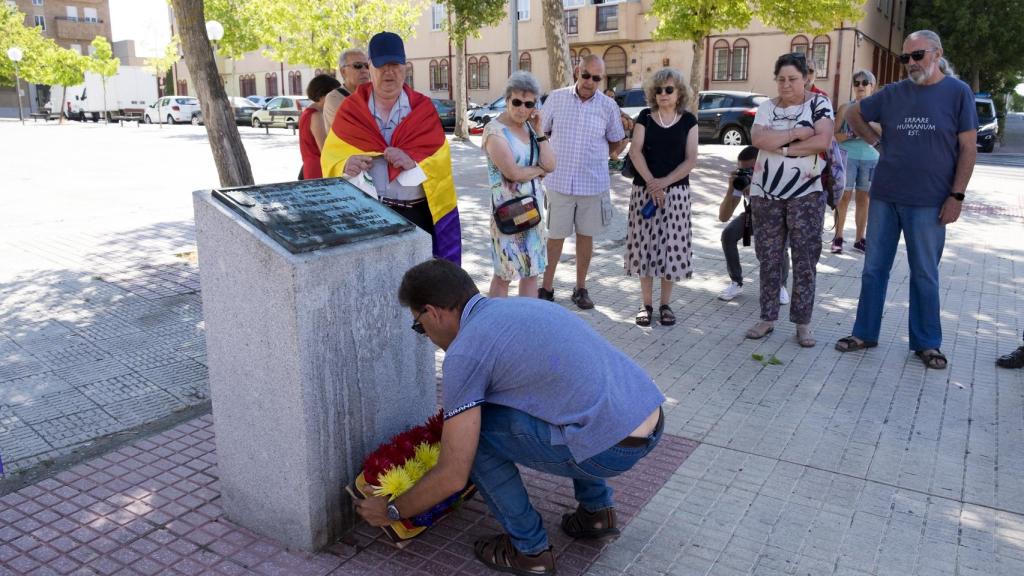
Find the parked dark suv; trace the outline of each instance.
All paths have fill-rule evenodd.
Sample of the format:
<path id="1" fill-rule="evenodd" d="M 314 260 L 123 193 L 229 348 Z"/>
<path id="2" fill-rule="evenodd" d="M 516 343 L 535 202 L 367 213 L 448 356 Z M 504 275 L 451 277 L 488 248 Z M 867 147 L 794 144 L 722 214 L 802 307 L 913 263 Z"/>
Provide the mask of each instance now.
<path id="1" fill-rule="evenodd" d="M 751 143 L 750 132 L 758 106 L 769 98 L 763 95 L 749 92 L 725 91 L 706 91 L 699 94 L 698 119 L 699 136 L 701 140 L 709 140 L 728 145 L 746 145 Z"/>
<path id="2" fill-rule="evenodd" d="M 994 103 L 987 94 L 977 94 L 975 101 L 979 127 L 977 133 L 977 149 L 985 153 L 989 153 L 993 152 L 998 136 L 998 122 L 997 115 Z"/>

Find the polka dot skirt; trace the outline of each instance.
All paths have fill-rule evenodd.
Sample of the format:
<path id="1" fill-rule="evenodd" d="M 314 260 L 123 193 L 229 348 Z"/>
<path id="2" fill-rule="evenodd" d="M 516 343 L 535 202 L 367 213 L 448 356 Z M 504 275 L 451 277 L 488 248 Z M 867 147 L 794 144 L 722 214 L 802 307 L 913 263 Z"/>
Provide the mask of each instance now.
<path id="1" fill-rule="evenodd" d="M 691 196 L 689 187 L 677 186 L 669 188 L 664 205 L 649 219 L 644 219 L 641 212 L 644 205 L 652 198 L 644 187 L 634 185 L 630 201 L 625 256 L 625 269 L 627 276 L 656 277 L 668 280 L 675 280 L 692 277 L 692 253 Z"/>

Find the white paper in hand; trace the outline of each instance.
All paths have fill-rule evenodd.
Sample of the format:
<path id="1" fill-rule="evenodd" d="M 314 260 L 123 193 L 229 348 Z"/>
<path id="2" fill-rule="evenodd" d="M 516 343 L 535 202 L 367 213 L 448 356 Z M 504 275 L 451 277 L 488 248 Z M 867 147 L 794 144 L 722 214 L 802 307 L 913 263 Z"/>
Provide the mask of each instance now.
<path id="1" fill-rule="evenodd" d="M 378 194 L 372 179 L 367 172 L 363 171 L 354 176 L 345 176 L 346 181 L 347 180 L 362 191 L 375 199 L 379 199 Z"/>
<path id="2" fill-rule="evenodd" d="M 396 179 L 398 183 L 404 186 L 416 186 L 422 184 L 427 178 L 423 170 L 417 165 L 414 168 L 401 172 Z"/>

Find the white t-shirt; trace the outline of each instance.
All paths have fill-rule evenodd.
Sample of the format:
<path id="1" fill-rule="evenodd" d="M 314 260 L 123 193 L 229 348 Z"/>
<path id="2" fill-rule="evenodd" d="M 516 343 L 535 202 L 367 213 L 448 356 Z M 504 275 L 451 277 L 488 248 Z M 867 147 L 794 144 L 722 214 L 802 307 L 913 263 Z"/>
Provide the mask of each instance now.
<path id="1" fill-rule="evenodd" d="M 819 192 L 823 190 L 820 177 L 825 161 L 817 154 L 799 157 L 786 157 L 773 151 L 759 150 L 750 189 L 750 196 L 774 199 L 785 199 L 798 198 L 814 192 Z M 785 130 L 801 127 L 813 127 L 815 122 L 823 118 L 835 118 L 829 99 L 818 94 L 806 95 L 804 103 L 788 107 L 778 107 L 773 99 L 765 101 L 759 106 L 753 124 L 777 130 Z"/>

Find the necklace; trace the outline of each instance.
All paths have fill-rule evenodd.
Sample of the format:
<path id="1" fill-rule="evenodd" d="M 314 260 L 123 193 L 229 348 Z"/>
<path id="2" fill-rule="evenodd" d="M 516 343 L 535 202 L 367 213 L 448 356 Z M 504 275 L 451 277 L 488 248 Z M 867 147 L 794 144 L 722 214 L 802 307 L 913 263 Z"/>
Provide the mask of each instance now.
<path id="1" fill-rule="evenodd" d="M 668 123 L 665 123 L 663 119 L 661 110 L 659 107 L 657 111 L 658 117 L 658 122 L 661 127 L 666 128 L 674 124 L 678 116 L 677 112 L 673 112 L 672 120 Z"/>

